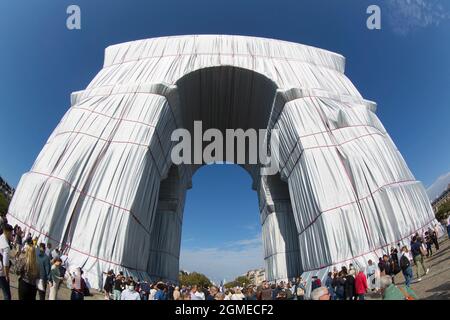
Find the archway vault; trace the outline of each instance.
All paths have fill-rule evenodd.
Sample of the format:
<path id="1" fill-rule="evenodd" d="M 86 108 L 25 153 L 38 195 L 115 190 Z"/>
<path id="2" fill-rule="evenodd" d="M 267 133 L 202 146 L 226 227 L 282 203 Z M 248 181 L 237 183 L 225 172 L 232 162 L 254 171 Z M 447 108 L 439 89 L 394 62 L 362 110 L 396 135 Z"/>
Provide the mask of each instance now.
<path id="1" fill-rule="evenodd" d="M 177 127 L 192 130 L 193 121 L 202 120 L 205 128 L 280 129 L 280 174 L 262 177 L 256 165 L 243 166 L 252 175 L 254 189 L 258 192 L 267 272 L 269 280 L 290 278 L 302 274 L 307 279 L 314 274 L 323 277 L 332 267 L 350 263 L 363 267 L 368 259 L 374 260 L 389 245 L 404 241 L 413 233 L 436 223 L 423 186 L 415 179 L 375 113 L 376 103 L 364 100 L 344 73 L 344 57 L 330 52 L 303 45 L 276 40 L 237 36 L 203 35 L 148 39 L 107 47 L 103 68 L 85 90 L 72 94 L 72 105 L 50 137 L 30 171 L 23 175 L 10 207 L 9 219 L 36 235 L 66 249 L 70 264 L 82 266 L 94 287 L 99 286 L 103 270 L 123 270 L 140 278 L 158 278 L 176 281 L 185 195 L 191 184 L 191 176 L 200 165 L 172 165 L 170 154 L 173 144 L 169 136 Z"/>

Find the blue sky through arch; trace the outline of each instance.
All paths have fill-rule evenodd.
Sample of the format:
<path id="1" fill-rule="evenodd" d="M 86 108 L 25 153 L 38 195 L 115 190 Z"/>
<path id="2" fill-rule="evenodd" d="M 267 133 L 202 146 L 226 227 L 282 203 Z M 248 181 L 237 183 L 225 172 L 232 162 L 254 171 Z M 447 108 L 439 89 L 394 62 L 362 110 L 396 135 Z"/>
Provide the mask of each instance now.
<path id="1" fill-rule="evenodd" d="M 250 269 L 264 266 L 257 192 L 252 189 L 252 178 L 245 170 L 238 165 L 232 164 L 214 164 L 201 167 L 193 176 L 192 189 L 188 190 L 184 213 L 181 252 L 181 268 L 190 271 L 197 271 L 205 273 L 217 282 L 224 279 L 231 280 L 236 276 Z"/>

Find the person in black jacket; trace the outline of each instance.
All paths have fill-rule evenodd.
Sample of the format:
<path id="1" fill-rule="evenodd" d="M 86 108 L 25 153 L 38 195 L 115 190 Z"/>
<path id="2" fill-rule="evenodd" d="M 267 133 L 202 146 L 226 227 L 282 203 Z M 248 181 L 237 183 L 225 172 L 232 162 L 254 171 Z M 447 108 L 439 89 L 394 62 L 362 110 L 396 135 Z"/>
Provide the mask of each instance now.
<path id="1" fill-rule="evenodd" d="M 345 299 L 348 300 L 356 300 L 355 287 L 355 277 L 354 279 L 355 272 L 354 270 L 350 270 L 348 275 L 345 278 L 344 291 L 345 289 Z"/>
<path id="2" fill-rule="evenodd" d="M 109 270 L 106 274 L 106 276 L 105 283 L 103 288 L 105 292 L 105 300 L 110 300 L 112 295 L 114 283 L 114 280 L 115 276 L 113 270 Z"/>
<path id="3" fill-rule="evenodd" d="M 343 271 L 340 271 L 337 276 L 333 279 L 333 285 L 335 286 L 336 298 L 338 300 L 345 300 L 345 275 Z"/>

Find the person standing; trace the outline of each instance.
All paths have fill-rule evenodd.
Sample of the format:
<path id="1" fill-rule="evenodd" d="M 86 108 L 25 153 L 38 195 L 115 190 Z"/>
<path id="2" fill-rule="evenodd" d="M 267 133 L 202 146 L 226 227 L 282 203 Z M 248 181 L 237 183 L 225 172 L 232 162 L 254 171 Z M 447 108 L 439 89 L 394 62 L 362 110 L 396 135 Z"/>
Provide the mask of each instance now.
<path id="1" fill-rule="evenodd" d="M 374 291 L 376 288 L 376 274 L 377 268 L 371 259 L 368 262 L 367 272 L 368 284 L 369 290 Z"/>
<path id="2" fill-rule="evenodd" d="M 40 243 L 39 248 L 37 252 L 37 261 L 39 268 L 39 276 L 38 283 L 37 287 L 40 300 L 45 300 L 47 284 L 50 278 L 51 265 L 50 260 L 46 252 L 46 247 L 44 243 Z"/>
<path id="3" fill-rule="evenodd" d="M 121 299 L 119 300 L 141 300 L 141 298 L 139 294 L 135 289 L 136 283 L 133 281 L 129 281 L 125 288 L 121 293 Z"/>
<path id="4" fill-rule="evenodd" d="M 412 240 L 411 248 L 411 252 L 412 252 L 414 262 L 416 266 L 416 277 L 418 282 L 422 280 L 421 277 L 426 274 L 428 273 L 429 269 L 426 269 L 426 267 L 424 263 L 424 254 L 422 244 L 419 237 L 414 236 Z"/>
<path id="5" fill-rule="evenodd" d="M 447 227 L 446 225 L 448 237 L 450 240 L 450 214 L 447 218 Z"/>
<path id="6" fill-rule="evenodd" d="M 9 273 L 10 269 L 10 261 L 9 257 L 10 253 L 10 241 L 12 241 L 12 235 L 13 227 L 5 222 L 2 229 L 3 232 L 0 236 L 0 287 L 3 293 L 4 300 L 11 300 L 10 281 Z"/>
<path id="7" fill-rule="evenodd" d="M 353 269 L 351 270 L 349 270 L 349 274 L 345 277 L 345 282 L 344 286 L 345 292 L 345 299 L 348 300 L 354 300 L 355 298 L 355 280 L 354 276 L 355 274 L 355 270 Z"/>
<path id="8" fill-rule="evenodd" d="M 311 291 L 313 291 L 313 290 L 322 286 L 321 281 L 317 276 L 313 276 L 312 278 Z"/>
<path id="9" fill-rule="evenodd" d="M 150 287 L 149 301 L 150 300 L 155 300 L 155 296 L 157 291 L 156 286 L 156 284 L 152 284 Z"/>
<path id="10" fill-rule="evenodd" d="M 330 300 L 335 300 L 335 292 L 333 284 L 333 272 L 328 272 L 327 278 L 326 278 L 325 282 L 325 286 L 329 291 L 330 296 Z"/>
<path id="11" fill-rule="evenodd" d="M 367 280 L 366 276 L 362 270 L 360 270 L 357 274 L 355 278 L 355 293 L 358 300 L 364 300 L 366 292 L 367 294 L 368 287 Z"/>
<path id="12" fill-rule="evenodd" d="M 112 295 L 114 283 L 114 274 L 113 270 L 109 270 L 106 274 L 106 277 L 103 289 L 104 289 L 105 299 L 106 300 L 110 300 Z M 105 273 L 104 271 L 103 273 Z"/>
<path id="13" fill-rule="evenodd" d="M 180 300 L 181 296 L 181 294 L 178 286 L 176 286 L 173 293 L 173 300 Z"/>
<path id="14" fill-rule="evenodd" d="M 257 293 L 257 300 L 272 300 L 272 290 L 269 283 L 267 281 L 263 281 L 262 288 Z M 303 300 L 303 297 L 300 297 L 300 300 Z M 300 284 L 301 282 L 301 277 L 300 279 Z M 303 291 L 303 296 L 304 294 L 304 289 Z"/>
<path id="15" fill-rule="evenodd" d="M 82 273 L 81 268 L 77 267 L 75 271 L 74 275 L 72 278 L 71 300 L 84 300 L 85 293 L 87 288 L 85 281 L 82 276 Z"/>
<path id="16" fill-rule="evenodd" d="M 218 292 L 219 291 L 217 287 L 213 285 L 209 288 L 208 293 L 206 296 L 206 300 L 215 300 L 215 297 Z"/>
<path id="17" fill-rule="evenodd" d="M 165 284 L 162 282 L 158 282 L 156 286 L 157 288 L 157 292 L 155 293 L 154 300 L 168 300 L 167 297 L 167 290 Z"/>
<path id="18" fill-rule="evenodd" d="M 114 300 L 120 300 L 121 298 L 121 294 L 123 290 L 124 282 L 124 277 L 122 272 L 120 272 L 115 278 L 114 285 L 113 296 Z"/>
<path id="19" fill-rule="evenodd" d="M 36 294 L 37 290 L 36 283 L 39 277 L 39 267 L 37 261 L 35 249 L 32 247 L 27 247 L 25 250 L 25 254 L 17 260 L 16 271 L 17 275 L 19 276 L 18 281 L 18 292 L 19 300 L 28 301 L 32 301 L 36 300 Z"/>
<path id="20" fill-rule="evenodd" d="M 439 249 L 438 234 L 436 231 L 436 227 L 435 229 L 431 229 L 431 227 L 429 231 L 431 238 L 431 239 L 435 247 L 436 251 L 440 250 Z"/>
<path id="21" fill-rule="evenodd" d="M 344 271 L 339 271 L 337 276 L 334 279 L 334 284 L 336 296 L 337 301 L 338 300 L 345 300 L 345 277 L 344 279 L 345 274 Z"/>
<path id="22" fill-rule="evenodd" d="M 57 300 L 58 293 L 60 286 L 64 279 L 64 274 L 61 266 L 62 262 L 61 258 L 56 258 L 51 268 L 49 280 L 50 288 L 49 296 L 49 300 Z"/>
<path id="23" fill-rule="evenodd" d="M 146 301 L 149 300 L 150 288 L 150 287 L 149 283 L 145 280 L 139 283 L 139 291 L 141 299 L 142 300 Z"/>
<path id="24" fill-rule="evenodd" d="M 304 300 L 304 298 L 306 290 L 306 285 L 303 281 L 301 277 L 300 277 L 298 278 L 297 278 L 295 286 L 295 294 L 296 300 Z"/>

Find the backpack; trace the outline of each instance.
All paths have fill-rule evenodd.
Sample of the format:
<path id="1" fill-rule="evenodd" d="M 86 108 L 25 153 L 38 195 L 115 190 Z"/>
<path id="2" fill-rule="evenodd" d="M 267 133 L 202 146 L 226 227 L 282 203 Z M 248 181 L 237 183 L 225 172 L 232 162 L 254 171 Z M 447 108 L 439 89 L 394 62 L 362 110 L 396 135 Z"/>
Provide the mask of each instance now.
<path id="1" fill-rule="evenodd" d="M 420 255 L 421 253 L 421 248 L 419 244 L 415 243 L 411 246 L 411 251 L 414 257 L 415 256 Z"/>
<path id="2" fill-rule="evenodd" d="M 400 266 L 402 271 L 404 271 L 410 266 L 410 262 L 408 258 L 404 255 L 403 255 L 400 260 Z"/>

